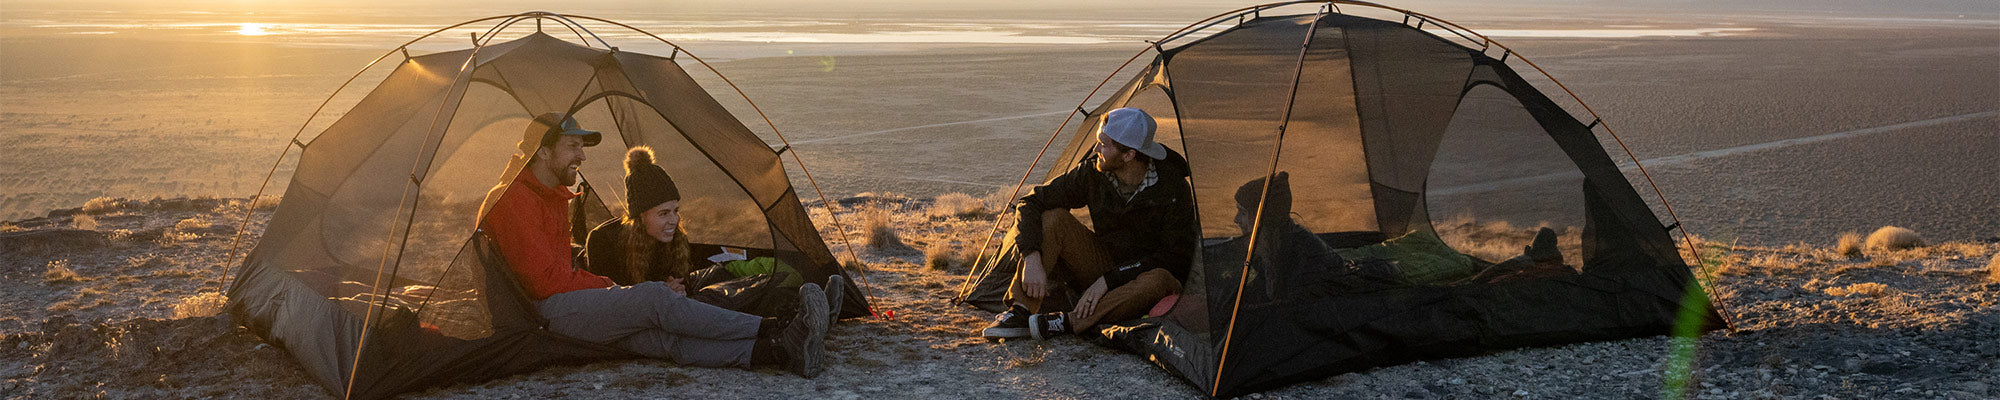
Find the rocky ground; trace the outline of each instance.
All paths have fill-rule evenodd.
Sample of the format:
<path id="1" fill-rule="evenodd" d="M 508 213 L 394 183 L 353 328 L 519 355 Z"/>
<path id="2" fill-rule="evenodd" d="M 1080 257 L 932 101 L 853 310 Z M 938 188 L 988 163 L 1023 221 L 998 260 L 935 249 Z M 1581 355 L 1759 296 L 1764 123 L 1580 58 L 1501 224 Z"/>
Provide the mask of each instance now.
<path id="1" fill-rule="evenodd" d="M 2000 266 L 2000 238 L 1893 250 L 1866 250 L 1856 257 L 1822 244 L 1760 247 L 1701 241 L 1714 295 L 1735 327 L 1688 341 L 1657 337 L 1523 349 L 1476 357 L 1427 361 L 1351 373 L 1249 396 L 1253 398 L 1702 398 L 1830 398 L 1991 399 L 2000 395 Z M 230 249 L 248 199 L 101 200 L 0 226 L 0 398 L 332 397 L 304 375 L 284 350 L 267 345 L 217 313 Z M 818 379 L 806 380 L 776 371 L 679 367 L 660 361 L 625 361 L 556 368 L 481 383 L 435 388 L 407 395 L 412 398 L 863 398 L 1194 398 L 1201 393 L 1140 358 L 1071 338 L 1042 342 L 988 343 L 972 334 L 990 315 L 948 303 L 966 269 L 963 258 L 993 224 L 980 199 L 962 196 L 921 199 L 866 194 L 841 200 L 840 217 L 859 259 L 870 266 L 865 280 L 877 309 L 895 318 L 845 320 L 832 331 L 830 369 Z M 814 214 L 838 254 L 847 249 L 823 208 Z M 244 238 L 252 244 L 271 208 L 258 203 Z M 1677 354 L 1692 361 L 1683 386 L 1666 383 L 1675 380 Z"/>

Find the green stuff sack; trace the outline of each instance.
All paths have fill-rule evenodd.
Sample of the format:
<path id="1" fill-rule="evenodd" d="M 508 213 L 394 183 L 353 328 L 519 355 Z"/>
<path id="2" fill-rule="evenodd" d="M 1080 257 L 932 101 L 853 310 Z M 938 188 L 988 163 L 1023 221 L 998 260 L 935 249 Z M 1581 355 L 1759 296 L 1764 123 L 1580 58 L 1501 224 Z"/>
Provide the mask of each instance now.
<path id="1" fill-rule="evenodd" d="M 1478 271 L 1477 263 L 1469 256 L 1460 253 L 1449 247 L 1434 233 L 1424 230 L 1419 230 L 1378 244 L 1336 251 L 1343 257 L 1350 260 L 1377 259 L 1393 263 L 1396 271 L 1411 282 L 1421 284 L 1447 282 L 1471 276 Z"/>
<path id="2" fill-rule="evenodd" d="M 791 266 L 781 261 L 771 257 L 759 257 L 754 259 L 729 261 L 723 264 L 724 268 L 737 278 L 782 272 L 786 277 L 780 286 L 784 287 L 798 287 L 802 285 L 804 280 L 801 274 Z"/>

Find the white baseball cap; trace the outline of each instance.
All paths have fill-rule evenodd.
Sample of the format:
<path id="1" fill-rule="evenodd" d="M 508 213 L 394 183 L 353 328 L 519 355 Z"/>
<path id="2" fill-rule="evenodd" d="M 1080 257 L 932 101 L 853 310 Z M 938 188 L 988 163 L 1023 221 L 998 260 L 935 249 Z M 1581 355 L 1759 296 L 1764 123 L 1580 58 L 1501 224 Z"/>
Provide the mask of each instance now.
<path id="1" fill-rule="evenodd" d="M 1099 126 L 1099 131 L 1121 145 L 1134 149 L 1154 160 L 1163 159 L 1168 155 L 1164 146 L 1153 140 L 1157 125 L 1153 118 L 1141 109 L 1128 107 L 1108 111 Z"/>

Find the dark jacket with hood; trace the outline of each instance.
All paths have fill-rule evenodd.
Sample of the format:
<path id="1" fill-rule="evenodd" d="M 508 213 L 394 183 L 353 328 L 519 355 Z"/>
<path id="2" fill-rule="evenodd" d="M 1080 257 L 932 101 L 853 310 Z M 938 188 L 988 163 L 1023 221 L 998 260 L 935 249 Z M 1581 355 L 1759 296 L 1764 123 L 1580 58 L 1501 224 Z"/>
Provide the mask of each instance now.
<path id="1" fill-rule="evenodd" d="M 585 246 L 586 262 L 585 269 L 592 273 L 609 278 L 621 285 L 633 285 L 648 281 L 666 281 L 676 278 L 669 273 L 668 262 L 665 251 L 652 251 L 652 260 L 647 260 L 642 276 L 634 276 L 630 271 L 623 237 L 626 227 L 620 219 L 614 218 L 589 231 Z"/>
<path id="2" fill-rule="evenodd" d="M 1185 158 L 1170 149 L 1166 158 L 1151 162 L 1158 182 L 1135 193 L 1129 201 L 1118 194 L 1115 182 L 1109 175 L 1096 169 L 1097 155 L 1089 155 L 1070 170 L 1033 190 L 1016 202 L 1018 218 L 1016 245 L 1022 255 L 1040 251 L 1043 243 L 1041 214 L 1048 210 L 1088 207 L 1095 236 L 1099 244 L 1108 251 L 1113 263 L 1113 270 L 1104 275 L 1108 288 L 1116 288 L 1153 269 L 1167 269 L 1177 280 L 1185 281 L 1200 241 L 1191 187 L 1188 182 L 1189 168 Z"/>

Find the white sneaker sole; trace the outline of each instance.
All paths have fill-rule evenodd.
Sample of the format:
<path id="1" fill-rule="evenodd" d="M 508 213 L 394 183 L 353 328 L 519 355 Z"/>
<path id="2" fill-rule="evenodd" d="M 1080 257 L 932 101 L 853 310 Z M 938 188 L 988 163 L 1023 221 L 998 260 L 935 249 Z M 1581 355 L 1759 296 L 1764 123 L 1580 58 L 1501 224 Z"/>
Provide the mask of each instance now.
<path id="1" fill-rule="evenodd" d="M 1028 328 L 987 328 L 982 331 L 982 336 L 987 339 L 1011 339 L 1031 336 Z"/>

